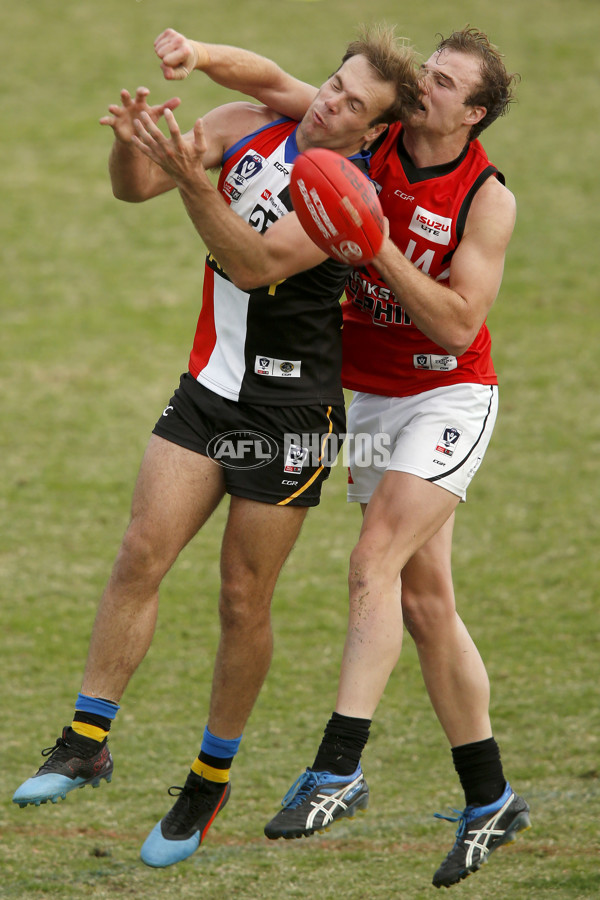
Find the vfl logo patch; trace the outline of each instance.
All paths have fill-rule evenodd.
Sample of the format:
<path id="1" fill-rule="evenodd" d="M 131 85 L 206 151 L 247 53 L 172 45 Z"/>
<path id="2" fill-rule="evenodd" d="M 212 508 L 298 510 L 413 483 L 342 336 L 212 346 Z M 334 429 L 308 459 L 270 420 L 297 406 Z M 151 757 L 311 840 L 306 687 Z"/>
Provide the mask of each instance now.
<path id="1" fill-rule="evenodd" d="M 284 470 L 286 473 L 297 474 L 295 475 L 301 474 L 303 465 L 308 455 L 308 449 L 292 443 L 288 449 L 286 460 L 284 466 Z"/>
<path id="2" fill-rule="evenodd" d="M 260 173 L 263 168 L 265 161 L 263 157 L 254 151 L 250 151 L 242 157 L 242 158 L 227 176 L 223 185 L 223 191 L 228 198 L 232 201 L 238 201 L 248 186 L 248 183 L 250 179 Z"/>
<path id="3" fill-rule="evenodd" d="M 439 439 L 436 447 L 436 451 L 448 456 L 452 456 L 462 432 L 453 426 L 445 426 L 442 436 Z"/>
<path id="4" fill-rule="evenodd" d="M 301 374 L 301 361 L 285 360 L 267 357 L 259 355 L 255 357 L 255 374 L 263 376 L 288 377 L 300 378 Z"/>
<path id="5" fill-rule="evenodd" d="M 450 241 L 451 233 L 452 219 L 440 216 L 433 213 L 418 205 L 415 209 L 409 228 L 412 232 L 428 240 L 439 244 L 448 245 Z"/>
<path id="6" fill-rule="evenodd" d="M 451 371 L 457 367 L 457 358 L 449 355 L 444 356 L 433 354 L 415 354 L 413 357 L 413 364 L 416 369 L 424 370 L 447 371 Z"/>
<path id="7" fill-rule="evenodd" d="M 264 159 L 259 154 L 251 151 L 243 157 L 232 171 L 231 176 L 238 183 L 243 184 L 247 180 L 258 174 L 262 170 Z"/>

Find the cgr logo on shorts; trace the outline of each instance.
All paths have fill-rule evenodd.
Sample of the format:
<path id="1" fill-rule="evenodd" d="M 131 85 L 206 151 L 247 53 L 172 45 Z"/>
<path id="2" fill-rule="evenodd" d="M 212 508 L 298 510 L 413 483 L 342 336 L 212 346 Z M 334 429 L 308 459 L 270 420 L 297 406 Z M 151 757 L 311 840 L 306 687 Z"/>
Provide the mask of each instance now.
<path id="1" fill-rule="evenodd" d="M 279 450 L 275 441 L 263 433 L 252 431 L 233 430 L 213 437 L 207 446 L 207 455 L 225 468 L 252 469 L 263 467 L 269 464 L 277 457 Z"/>

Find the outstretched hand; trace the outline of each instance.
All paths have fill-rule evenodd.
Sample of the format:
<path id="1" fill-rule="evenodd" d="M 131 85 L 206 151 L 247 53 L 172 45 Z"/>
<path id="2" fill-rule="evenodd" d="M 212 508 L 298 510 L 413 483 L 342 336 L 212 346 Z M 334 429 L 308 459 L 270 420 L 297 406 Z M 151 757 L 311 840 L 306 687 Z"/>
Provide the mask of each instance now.
<path id="1" fill-rule="evenodd" d="M 186 136 L 182 135 L 175 117 L 170 109 L 166 107 L 164 115 L 170 134 L 170 139 L 165 136 L 148 113 L 144 111 L 134 123 L 135 133 L 132 139 L 133 144 L 150 159 L 164 170 L 178 185 L 204 173 L 203 158 L 207 149 L 207 145 L 201 119 L 197 120 L 192 133 Z"/>
<path id="2" fill-rule="evenodd" d="M 209 62 L 208 52 L 205 60 L 201 59 L 202 45 L 189 40 L 183 35 L 170 28 L 162 32 L 156 39 L 154 43 L 154 49 L 161 61 L 161 68 L 166 80 L 178 80 L 185 79 L 195 69 L 199 62 Z"/>
<path id="3" fill-rule="evenodd" d="M 166 110 L 170 111 L 178 107 L 181 102 L 179 98 L 172 98 L 161 104 L 149 106 L 147 100 L 149 89 L 142 87 L 138 87 L 133 98 L 127 90 L 121 90 L 121 106 L 114 104 L 108 107 L 110 115 L 105 116 L 100 119 L 100 124 L 112 127 L 116 138 L 125 144 L 131 142 L 135 133 L 134 122 L 143 113 L 147 114 L 152 122 L 156 123 L 164 114 Z"/>

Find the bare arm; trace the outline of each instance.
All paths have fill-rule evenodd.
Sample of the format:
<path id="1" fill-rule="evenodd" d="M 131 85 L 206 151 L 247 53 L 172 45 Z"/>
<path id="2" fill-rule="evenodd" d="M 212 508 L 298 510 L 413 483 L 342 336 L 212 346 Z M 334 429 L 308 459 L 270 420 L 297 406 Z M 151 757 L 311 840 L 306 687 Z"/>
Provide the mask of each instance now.
<path id="1" fill-rule="evenodd" d="M 212 165 L 223 138 L 232 122 L 239 128 L 242 111 L 232 110 L 246 104 L 231 104 L 216 110 L 196 122 L 190 141 L 181 135 L 175 118 L 169 109 L 164 112 L 171 136 L 167 139 L 147 114 L 142 114 L 134 141 L 137 148 L 165 170 L 177 186 L 189 216 L 207 247 L 237 287 L 246 290 L 280 281 L 296 273 L 315 266 L 327 258 L 306 235 L 294 213 L 289 213 L 269 227 L 264 234 L 260 234 L 232 210 L 207 177 L 206 168 Z M 257 116 L 262 108 L 263 117 L 273 116 L 265 108 L 251 107 L 247 114 Z"/>
<path id="2" fill-rule="evenodd" d="M 271 60 L 241 48 L 218 44 L 210 44 L 191 40 L 172 29 L 166 29 L 155 41 L 155 50 L 161 61 L 161 66 L 166 80 L 178 80 L 186 77 L 195 69 L 202 71 L 218 84 L 256 98 L 260 102 L 282 114 L 294 119 L 300 120 L 317 94 L 316 88 L 289 75 Z"/>
<path id="3" fill-rule="evenodd" d="M 387 237 L 373 263 L 419 330 L 454 356 L 459 356 L 467 350 L 477 335 L 499 291 L 503 273 L 505 254 L 515 223 L 516 208 L 513 194 L 491 176 L 476 194 L 468 215 L 464 235 L 451 261 L 449 286 L 439 284 L 416 268 Z"/>
<path id="4" fill-rule="evenodd" d="M 114 140 L 109 159 L 109 171 L 114 195 L 119 199 L 131 202 L 140 202 L 175 187 L 174 183 L 161 168 L 139 152 L 132 142 L 134 131 L 134 121 L 145 111 L 155 123 L 160 119 L 166 109 L 175 109 L 180 103 L 179 98 L 172 98 L 164 103 L 149 107 L 147 100 L 149 90 L 144 87 L 138 87 L 133 99 L 127 90 L 121 91 L 121 106 L 114 104 L 108 107 L 110 115 L 100 118 L 100 124 L 112 127 L 114 134 Z"/>

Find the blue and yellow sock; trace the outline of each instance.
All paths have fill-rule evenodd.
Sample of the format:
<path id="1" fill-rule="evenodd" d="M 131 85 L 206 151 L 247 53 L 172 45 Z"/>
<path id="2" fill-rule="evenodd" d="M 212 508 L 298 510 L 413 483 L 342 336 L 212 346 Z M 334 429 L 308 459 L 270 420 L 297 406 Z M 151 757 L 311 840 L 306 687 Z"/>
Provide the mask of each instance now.
<path id="1" fill-rule="evenodd" d="M 101 743 L 108 735 L 112 723 L 120 707 L 117 703 L 100 698 L 92 697 L 79 692 L 75 707 L 75 712 L 71 727 L 78 735 Z"/>
<path id="2" fill-rule="evenodd" d="M 235 739 L 223 739 L 214 735 L 205 727 L 200 753 L 191 766 L 192 773 L 206 780 L 219 784 L 226 784 L 229 780 L 231 765 L 240 745 L 243 736 Z"/>

